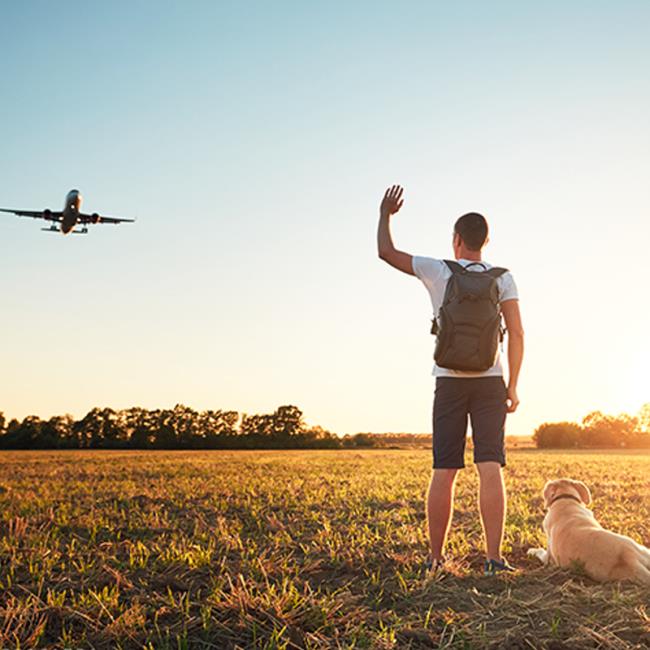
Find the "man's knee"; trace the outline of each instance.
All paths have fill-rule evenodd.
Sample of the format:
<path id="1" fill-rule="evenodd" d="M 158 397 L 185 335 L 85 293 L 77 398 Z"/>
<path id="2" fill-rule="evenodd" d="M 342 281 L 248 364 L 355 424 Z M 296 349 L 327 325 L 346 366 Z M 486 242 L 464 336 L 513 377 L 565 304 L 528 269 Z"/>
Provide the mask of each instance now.
<path id="1" fill-rule="evenodd" d="M 476 463 L 476 465 L 479 475 L 480 480 L 500 479 L 502 475 L 502 471 L 501 464 L 495 461 L 488 461 Z"/>
<path id="2" fill-rule="evenodd" d="M 432 482 L 437 484 L 444 485 L 451 485 L 454 483 L 458 470 L 459 469 L 453 468 L 434 468 L 432 474 Z"/>

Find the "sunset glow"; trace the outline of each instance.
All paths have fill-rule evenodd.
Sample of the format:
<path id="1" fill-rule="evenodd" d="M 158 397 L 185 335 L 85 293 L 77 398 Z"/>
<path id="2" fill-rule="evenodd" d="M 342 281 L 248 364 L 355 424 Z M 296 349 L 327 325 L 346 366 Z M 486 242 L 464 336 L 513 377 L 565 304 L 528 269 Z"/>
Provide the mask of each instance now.
<path id="1" fill-rule="evenodd" d="M 7 93 L 1 101 L 0 206 L 57 209 L 72 186 L 84 193 L 84 210 L 137 216 L 128 229 L 97 225 L 87 236 L 62 238 L 43 232 L 30 220 L 3 215 L 0 266 L 3 387 L 0 408 L 9 417 L 70 413 L 79 417 L 93 406 L 225 408 L 250 413 L 270 412 L 282 404 L 299 405 L 309 422 L 337 432 L 428 432 L 433 391 L 429 299 L 418 279 L 401 275 L 378 261 L 374 241 L 379 202 L 387 185 L 402 183 L 407 200 L 392 224 L 396 247 L 416 255 L 451 257 L 450 233 L 455 218 L 471 209 L 487 215 L 492 231 L 485 259 L 512 270 L 519 288 L 526 338 L 519 411 L 509 419 L 508 434 L 530 434 L 541 421 L 579 419 L 592 410 L 636 412 L 650 398 L 646 243 L 650 238 L 650 209 L 647 182 L 650 170 L 650 91 L 647 83 L 649 4 L 613 3 L 587 15 L 586 4 L 415 3 L 398 15 L 384 3 L 247 5 L 205 2 L 130 6 L 128 20 L 108 5 L 34 3 L 7 5 L 2 9 L 0 70 Z M 74 24 L 75 39 L 60 41 Z"/>

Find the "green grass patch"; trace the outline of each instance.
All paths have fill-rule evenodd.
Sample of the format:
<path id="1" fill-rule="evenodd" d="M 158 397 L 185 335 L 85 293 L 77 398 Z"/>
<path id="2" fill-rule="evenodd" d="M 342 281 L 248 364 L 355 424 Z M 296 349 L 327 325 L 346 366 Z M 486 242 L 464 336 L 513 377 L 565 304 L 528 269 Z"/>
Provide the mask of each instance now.
<path id="1" fill-rule="evenodd" d="M 509 501 L 505 546 L 510 561 L 520 569 L 516 575 L 492 578 L 482 577 L 482 542 L 476 502 L 477 478 L 470 465 L 459 475 L 455 515 L 449 540 L 452 574 L 425 580 L 421 570 L 427 547 L 423 504 L 431 466 L 430 451 L 377 450 L 369 451 L 162 452 L 136 451 L 0 452 L 0 648 L 468 648 L 622 648 L 650 646 L 649 597 L 642 588 L 627 584 L 599 585 L 577 572 L 546 569 L 525 554 L 529 547 L 545 545 L 541 491 L 546 479 L 567 476 L 585 481 L 593 491 L 595 515 L 604 526 L 643 542 L 650 542 L 650 455 L 639 453 L 603 453 L 511 452 L 506 473 Z"/>

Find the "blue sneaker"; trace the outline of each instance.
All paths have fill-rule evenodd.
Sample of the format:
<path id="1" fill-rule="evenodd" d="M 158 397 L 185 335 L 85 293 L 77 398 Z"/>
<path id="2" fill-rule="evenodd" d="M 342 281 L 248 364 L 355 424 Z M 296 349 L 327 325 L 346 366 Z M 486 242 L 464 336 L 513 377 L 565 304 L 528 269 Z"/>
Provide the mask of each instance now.
<path id="1" fill-rule="evenodd" d="M 486 560 L 484 564 L 484 576 L 493 576 L 502 573 L 511 573 L 516 571 L 515 567 L 511 567 L 505 558 L 501 558 L 501 561 L 493 560 Z"/>
<path id="2" fill-rule="evenodd" d="M 425 562 L 424 567 L 425 573 L 428 575 L 432 574 L 435 575 L 446 572 L 446 568 L 445 566 L 446 560 L 445 556 L 440 559 L 436 559 L 435 561 L 430 558 Z"/>

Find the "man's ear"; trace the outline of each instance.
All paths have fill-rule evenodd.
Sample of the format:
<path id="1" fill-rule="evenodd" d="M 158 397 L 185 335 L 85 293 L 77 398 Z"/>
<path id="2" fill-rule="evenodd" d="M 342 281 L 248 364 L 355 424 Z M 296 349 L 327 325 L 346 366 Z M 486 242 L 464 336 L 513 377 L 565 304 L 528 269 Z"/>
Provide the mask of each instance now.
<path id="1" fill-rule="evenodd" d="M 591 502 L 591 494 L 589 489 L 586 484 L 580 481 L 575 481 L 575 480 L 571 482 L 577 490 L 583 502 L 588 506 Z"/>

